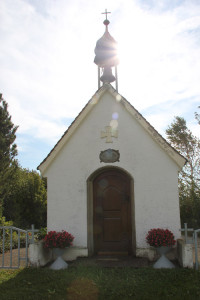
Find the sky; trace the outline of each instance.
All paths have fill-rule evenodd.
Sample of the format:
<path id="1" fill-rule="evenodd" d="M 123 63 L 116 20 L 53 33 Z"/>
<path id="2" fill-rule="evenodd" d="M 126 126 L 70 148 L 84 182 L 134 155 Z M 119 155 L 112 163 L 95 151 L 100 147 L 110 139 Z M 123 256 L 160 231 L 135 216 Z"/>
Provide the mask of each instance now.
<path id="1" fill-rule="evenodd" d="M 194 112 L 200 112 L 198 108 L 200 104 L 200 0 L 46 0 L 0 0 L 0 37 L 1 41 L 0 52 L 0 92 L 8 103 L 13 123 L 18 126 L 16 142 L 18 149 L 18 159 L 21 167 L 35 170 L 54 146 L 74 119 L 98 89 L 97 74 L 97 67 L 94 63 L 94 50 L 97 40 L 104 34 L 105 28 L 103 24 L 105 17 L 102 13 L 106 9 L 112 13 L 107 16 L 110 21 L 109 31 L 118 43 L 118 53 L 120 61 L 118 68 L 118 91 L 124 97 L 149 121 L 161 135 L 165 137 L 165 130 L 173 121 L 175 115 L 185 118 L 188 126 L 196 136 L 200 137 L 200 128 L 194 116 Z"/>

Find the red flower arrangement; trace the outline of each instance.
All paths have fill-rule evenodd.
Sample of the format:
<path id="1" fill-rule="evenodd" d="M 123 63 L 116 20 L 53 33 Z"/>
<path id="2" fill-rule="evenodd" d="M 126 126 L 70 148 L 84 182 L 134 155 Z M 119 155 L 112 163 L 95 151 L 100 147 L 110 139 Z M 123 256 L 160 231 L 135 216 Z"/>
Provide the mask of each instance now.
<path id="1" fill-rule="evenodd" d="M 174 245 L 175 245 L 176 241 L 175 241 L 173 233 L 170 230 L 166 229 L 162 229 L 158 228 L 156 229 L 151 229 L 148 233 L 146 237 L 146 241 L 150 246 L 157 247 L 165 246 L 170 247 Z"/>
<path id="2" fill-rule="evenodd" d="M 63 248 L 71 246 L 74 239 L 74 236 L 69 233 L 66 231 L 62 230 L 61 232 L 51 231 L 48 232 L 44 238 L 44 248 Z"/>

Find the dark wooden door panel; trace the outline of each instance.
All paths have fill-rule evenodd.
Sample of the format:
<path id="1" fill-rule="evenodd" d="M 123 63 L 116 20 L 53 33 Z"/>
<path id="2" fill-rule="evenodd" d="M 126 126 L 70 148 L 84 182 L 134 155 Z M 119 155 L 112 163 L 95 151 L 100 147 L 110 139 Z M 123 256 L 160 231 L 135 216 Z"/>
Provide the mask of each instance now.
<path id="1" fill-rule="evenodd" d="M 103 227 L 103 234 L 104 242 L 120 242 L 122 238 L 121 225 L 121 219 L 119 218 L 104 218 Z"/>
<path id="2" fill-rule="evenodd" d="M 123 251 L 131 252 L 131 240 L 132 236 L 131 227 L 131 214 L 130 191 L 130 181 L 129 177 L 125 174 L 119 171 L 115 171 L 106 171 L 97 176 L 93 183 L 94 199 L 94 209 L 93 213 L 94 217 L 94 224 L 93 228 L 94 236 L 94 249 L 95 253 L 104 251 L 108 252 L 110 251 L 114 252 Z"/>
<path id="3" fill-rule="evenodd" d="M 122 193 L 121 195 L 120 190 L 117 189 L 113 186 L 109 186 L 103 191 L 102 196 L 102 202 L 103 210 L 106 211 L 120 211 L 122 207 Z"/>

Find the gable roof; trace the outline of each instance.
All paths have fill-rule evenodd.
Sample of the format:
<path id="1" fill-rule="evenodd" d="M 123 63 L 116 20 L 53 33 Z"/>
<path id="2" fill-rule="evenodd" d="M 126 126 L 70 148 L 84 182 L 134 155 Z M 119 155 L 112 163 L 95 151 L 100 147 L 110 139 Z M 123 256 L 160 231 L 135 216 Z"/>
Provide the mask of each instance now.
<path id="1" fill-rule="evenodd" d="M 97 103 L 100 97 L 107 91 L 111 93 L 114 97 L 118 97 L 120 99 L 119 103 L 124 106 L 124 107 L 137 121 L 146 131 L 159 146 L 173 159 L 180 169 L 183 167 L 187 160 L 174 148 L 158 133 L 155 129 L 136 109 L 122 96 L 113 88 L 111 84 L 106 83 L 97 91 L 74 120 L 57 143 L 56 144 L 44 160 L 40 164 L 37 168 L 39 170 L 43 173 L 51 163 L 58 154 L 59 152 L 73 134 L 77 128 L 93 108 L 95 103 Z"/>

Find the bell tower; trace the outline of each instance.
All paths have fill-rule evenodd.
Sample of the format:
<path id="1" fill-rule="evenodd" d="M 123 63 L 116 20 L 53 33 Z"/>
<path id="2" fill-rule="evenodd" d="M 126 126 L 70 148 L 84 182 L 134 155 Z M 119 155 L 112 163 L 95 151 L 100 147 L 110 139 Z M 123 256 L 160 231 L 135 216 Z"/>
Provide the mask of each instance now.
<path id="1" fill-rule="evenodd" d="M 118 63 L 119 65 L 119 60 L 117 56 L 117 43 L 108 31 L 108 26 L 110 23 L 108 19 L 107 18 L 107 14 L 109 14 L 106 9 L 104 13 L 101 13 L 106 15 L 106 18 L 103 23 L 105 26 L 105 32 L 103 36 L 97 41 L 95 49 L 95 57 L 94 62 L 98 67 L 98 88 L 99 88 L 105 83 L 110 83 L 115 81 L 116 89 L 118 92 L 118 86 L 117 67 Z M 112 71 L 113 67 L 115 71 L 115 77 L 112 72 Z"/>

